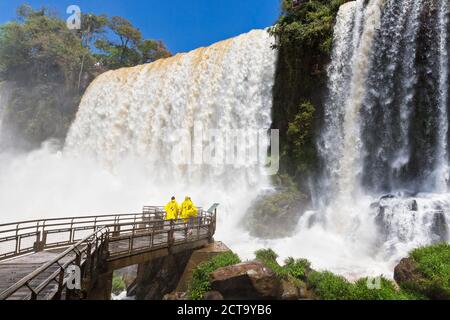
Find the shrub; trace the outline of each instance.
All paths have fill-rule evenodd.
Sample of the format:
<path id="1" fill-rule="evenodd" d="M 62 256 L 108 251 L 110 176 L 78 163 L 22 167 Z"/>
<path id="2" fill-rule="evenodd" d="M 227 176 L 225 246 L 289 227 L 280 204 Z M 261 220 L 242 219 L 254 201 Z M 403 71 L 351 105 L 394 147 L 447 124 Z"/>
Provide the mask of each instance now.
<path id="1" fill-rule="evenodd" d="M 366 278 L 362 278 L 352 285 L 352 298 L 358 300 L 405 300 L 416 299 L 418 298 L 406 292 L 397 289 L 393 282 L 381 276 L 380 283 L 380 288 L 372 288 L 368 286 L 370 279 Z"/>
<path id="2" fill-rule="evenodd" d="M 363 277 L 354 283 L 347 281 L 344 277 L 338 276 L 328 271 L 322 272 L 317 272 L 313 271 L 308 278 L 308 283 L 319 299 L 328 300 L 401 300 L 422 299 L 422 297 L 408 292 L 397 289 L 393 281 L 391 281 L 383 277 L 380 278 L 380 286 L 379 288 L 368 286 L 372 280 Z"/>
<path id="3" fill-rule="evenodd" d="M 118 295 L 124 291 L 126 290 L 126 285 L 121 276 L 114 274 L 112 282 L 112 292 L 113 294 Z"/>
<path id="4" fill-rule="evenodd" d="M 317 272 L 315 271 L 310 274 L 308 278 L 308 282 L 310 286 L 314 291 L 318 298 L 325 300 L 350 300 L 353 298 L 352 293 L 352 285 L 344 277 L 338 276 L 332 273 L 327 271 L 323 272 Z"/>
<path id="5" fill-rule="evenodd" d="M 285 260 L 285 265 L 284 267 L 288 274 L 297 279 L 302 280 L 306 280 L 307 275 L 311 269 L 311 265 L 309 261 L 305 259 L 295 259 L 291 257 L 289 257 L 289 258 Z"/>
<path id="6" fill-rule="evenodd" d="M 191 282 L 189 285 L 188 294 L 188 298 L 192 300 L 199 300 L 203 299 L 205 293 L 211 290 L 210 283 L 210 274 L 220 268 L 236 264 L 241 262 L 239 257 L 235 254 L 231 252 L 227 252 L 222 254 L 218 255 L 210 260 L 202 263 L 198 266 L 194 270 Z"/>
<path id="7" fill-rule="evenodd" d="M 261 249 L 255 252 L 256 259 L 260 261 L 273 271 L 274 271 L 277 276 L 283 279 L 287 278 L 288 274 L 287 270 L 278 264 L 277 260 L 278 256 L 272 249 Z"/>
<path id="8" fill-rule="evenodd" d="M 405 289 L 423 294 L 432 299 L 450 299 L 450 244 L 444 243 L 440 243 L 431 246 L 423 247 L 416 249 L 411 252 L 410 256 L 415 262 L 418 270 L 423 276 L 418 280 L 408 284 L 402 285 Z"/>

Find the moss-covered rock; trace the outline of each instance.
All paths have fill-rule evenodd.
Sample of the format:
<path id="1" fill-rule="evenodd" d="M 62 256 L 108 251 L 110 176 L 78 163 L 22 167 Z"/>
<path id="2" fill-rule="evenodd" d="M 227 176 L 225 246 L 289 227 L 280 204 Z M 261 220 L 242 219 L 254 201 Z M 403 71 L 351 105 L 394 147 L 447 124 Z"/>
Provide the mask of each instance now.
<path id="1" fill-rule="evenodd" d="M 251 205 L 244 218 L 244 226 L 249 231 L 252 236 L 264 239 L 273 239 L 291 236 L 294 234 L 299 219 L 309 204 L 308 197 L 297 190 L 294 184 L 283 178 L 283 182 L 278 182 L 279 186 L 272 190 L 268 190 L 256 198 Z"/>
<path id="2" fill-rule="evenodd" d="M 210 274 L 220 268 L 240 263 L 240 258 L 235 254 L 231 252 L 226 252 L 216 256 L 208 261 L 202 263 L 194 270 L 191 282 L 190 282 L 187 295 L 187 298 L 193 300 L 200 300 L 204 298 L 205 294 L 211 290 Z"/>
<path id="3" fill-rule="evenodd" d="M 450 300 L 450 244 L 446 243 L 440 243 L 435 245 L 416 249 L 412 251 L 409 257 L 402 260 L 396 267 L 394 273 L 394 278 L 404 290 L 422 295 L 430 299 L 445 300 Z"/>

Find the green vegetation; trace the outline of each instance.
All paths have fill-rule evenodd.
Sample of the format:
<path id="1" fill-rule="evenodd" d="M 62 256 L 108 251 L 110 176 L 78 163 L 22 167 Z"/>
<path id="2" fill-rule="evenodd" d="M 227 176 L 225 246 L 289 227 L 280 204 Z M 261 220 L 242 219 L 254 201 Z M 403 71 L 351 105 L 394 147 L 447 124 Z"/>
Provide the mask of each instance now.
<path id="1" fill-rule="evenodd" d="M 262 262 L 269 268 L 273 270 L 277 276 L 281 279 L 289 279 L 289 278 L 303 281 L 307 279 L 307 275 L 311 270 L 311 266 L 309 261 L 305 259 L 295 259 L 290 257 L 284 261 L 284 266 L 280 266 L 277 261 L 278 255 L 271 249 L 262 249 L 255 252 L 256 259 Z M 297 285 L 300 282 L 294 281 Z"/>
<path id="2" fill-rule="evenodd" d="M 353 283 L 340 276 L 328 271 L 317 272 L 311 269 L 309 260 L 289 258 L 284 261 L 284 265 L 280 266 L 277 261 L 278 255 L 271 249 L 263 249 L 255 252 L 256 259 L 264 263 L 268 268 L 272 269 L 280 279 L 288 280 L 298 287 L 305 285 L 313 294 L 316 299 L 327 300 L 421 300 L 430 298 L 441 299 L 450 299 L 444 295 L 448 293 L 449 275 L 450 258 L 450 244 L 440 244 L 415 250 L 411 255 L 418 261 L 419 269 L 426 275 L 428 280 L 419 283 L 423 286 L 410 286 L 398 288 L 395 282 L 382 277 L 373 278 L 362 278 Z"/>
<path id="3" fill-rule="evenodd" d="M 327 271 L 322 272 L 312 271 L 310 262 L 305 259 L 295 259 L 291 257 L 285 260 L 284 266 L 280 266 L 276 260 L 279 256 L 271 249 L 263 249 L 255 252 L 256 259 L 262 262 L 269 268 L 273 270 L 280 279 L 289 280 L 293 283 L 298 286 L 305 284 L 313 291 L 316 298 L 324 300 L 403 300 L 412 298 L 411 294 L 397 290 L 393 282 L 384 278 L 380 278 L 380 288 L 370 286 L 372 280 L 367 278 L 362 278 L 355 283 L 351 283 L 344 278 Z"/>
<path id="4" fill-rule="evenodd" d="M 305 207 L 308 203 L 308 197 L 297 190 L 297 186 L 289 176 L 285 174 L 281 174 L 276 177 L 274 185 L 278 187 L 276 191 L 267 192 L 257 197 L 252 203 L 249 209 L 243 219 L 243 223 L 252 236 L 265 239 L 273 239 L 291 236 L 294 234 L 297 223 Z"/>
<path id="5" fill-rule="evenodd" d="M 305 259 L 295 259 L 291 257 L 290 257 L 285 260 L 284 270 L 285 269 L 286 270 L 288 274 L 297 279 L 302 280 L 306 280 L 307 275 L 311 270 L 311 265 L 309 261 Z"/>
<path id="6" fill-rule="evenodd" d="M 297 165 L 297 170 L 300 172 L 307 172 L 309 166 L 315 158 L 315 152 L 313 128 L 313 124 L 315 108 L 311 103 L 306 101 L 301 103 L 298 112 L 293 121 L 289 122 L 287 134 L 287 142 L 293 147 L 290 151 L 293 160 Z"/>
<path id="7" fill-rule="evenodd" d="M 116 274 L 113 275 L 112 288 L 112 293 L 116 295 L 118 295 L 124 291 L 126 290 L 126 285 L 124 281 L 121 276 L 120 276 Z"/>
<path id="8" fill-rule="evenodd" d="M 276 74 L 273 99 L 273 128 L 280 129 L 281 149 L 281 169 L 296 179 L 297 184 L 302 192 L 306 193 L 308 189 L 306 181 L 320 166 L 314 138 L 321 125 L 321 120 L 323 116 L 323 106 L 326 87 L 326 67 L 329 63 L 332 44 L 334 23 L 339 7 L 348 0 L 309 0 L 296 7 L 292 6 L 292 0 L 282 0 L 282 13 L 278 22 L 268 31 L 277 38 L 277 43 L 274 47 L 278 49 L 279 56 Z"/>
<path id="9" fill-rule="evenodd" d="M 411 276 L 411 282 L 400 283 L 400 287 L 393 281 L 383 277 L 371 278 L 361 278 L 354 282 L 349 281 L 343 277 L 328 271 L 316 271 L 312 269 L 309 260 L 303 259 L 287 258 L 281 266 L 277 261 L 278 255 L 271 249 L 262 249 L 255 252 L 256 259 L 272 270 L 279 279 L 289 282 L 298 288 L 302 288 L 308 298 L 324 300 L 414 300 L 437 299 L 450 299 L 449 293 L 450 265 L 450 244 L 443 243 L 416 249 L 409 256 L 414 260 L 421 277 Z M 196 300 L 203 298 L 204 294 L 210 290 L 210 280 L 209 275 L 218 268 L 232 265 L 240 262 L 239 258 L 233 253 L 226 253 L 218 256 L 209 261 L 203 263 L 196 268 L 188 292 L 188 298 Z"/>
<path id="10" fill-rule="evenodd" d="M 202 263 L 194 270 L 193 275 L 188 291 L 188 298 L 192 300 L 199 300 L 203 299 L 205 293 L 210 291 L 210 282 L 209 275 L 213 272 L 220 268 L 236 264 L 241 262 L 239 257 L 235 254 L 231 252 L 228 252 L 218 255 L 210 260 Z"/>
<path id="11" fill-rule="evenodd" d="M 282 0 L 282 14 L 277 23 L 271 30 L 274 35 L 278 36 L 278 47 L 290 46 L 293 44 L 300 44 L 306 47 L 318 49 L 318 54 L 330 54 L 333 40 L 333 29 L 336 14 L 340 6 L 350 0 L 310 0 L 295 8 L 292 0 Z"/>
<path id="12" fill-rule="evenodd" d="M 317 298 L 325 300 L 407 300 L 413 297 L 409 294 L 401 291 L 396 288 L 394 282 L 391 281 L 382 277 L 379 280 L 380 288 L 371 286 L 376 284 L 373 279 L 363 278 L 354 283 L 351 283 L 344 278 L 327 271 L 323 272 L 319 272 L 313 271 L 308 278 L 308 284 L 314 291 L 317 297 Z"/>
<path id="13" fill-rule="evenodd" d="M 401 284 L 402 288 L 410 291 L 417 292 L 431 299 L 441 299 L 450 300 L 450 244 L 446 243 L 440 243 L 432 246 L 418 248 L 411 252 L 410 256 L 413 260 L 417 269 L 421 276 Z"/>
<path id="14" fill-rule="evenodd" d="M 120 17 L 109 18 L 103 15 L 82 14 L 81 30 L 69 30 L 64 20 L 51 13 L 48 9 L 35 10 L 29 6 L 23 5 L 17 9 L 17 20 L 0 25 L 0 81 L 10 82 L 12 88 L 11 97 L 5 108 L 5 122 L 9 125 L 1 127 L 14 135 L 14 145 L 18 144 L 25 148 L 33 148 L 49 138 L 64 139 L 70 124 L 75 116 L 81 98 L 86 88 L 95 77 L 104 71 L 153 61 L 171 55 L 161 41 L 143 39 L 141 33 L 128 21 Z"/>
<path id="15" fill-rule="evenodd" d="M 273 271 L 274 271 L 277 276 L 281 278 L 286 278 L 288 275 L 287 271 L 281 266 L 279 265 L 277 261 L 278 255 L 271 249 L 262 249 L 255 252 L 256 259 L 262 262 L 269 268 Z"/>

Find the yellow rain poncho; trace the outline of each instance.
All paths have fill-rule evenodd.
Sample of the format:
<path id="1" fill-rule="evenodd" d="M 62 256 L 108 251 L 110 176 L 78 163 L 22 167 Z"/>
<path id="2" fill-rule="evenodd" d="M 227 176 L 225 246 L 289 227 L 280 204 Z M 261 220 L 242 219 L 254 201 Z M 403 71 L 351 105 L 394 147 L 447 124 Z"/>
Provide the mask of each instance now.
<path id="1" fill-rule="evenodd" d="M 184 201 L 181 206 L 181 213 L 180 218 L 183 219 L 187 223 L 189 219 L 189 218 L 193 217 L 193 218 L 197 217 L 198 213 L 198 209 L 197 208 L 193 203 L 189 197 L 186 197 Z"/>
<path id="2" fill-rule="evenodd" d="M 177 220 L 178 218 L 178 214 L 180 210 L 180 207 L 176 200 L 172 200 L 165 206 L 166 214 L 166 220 Z"/>

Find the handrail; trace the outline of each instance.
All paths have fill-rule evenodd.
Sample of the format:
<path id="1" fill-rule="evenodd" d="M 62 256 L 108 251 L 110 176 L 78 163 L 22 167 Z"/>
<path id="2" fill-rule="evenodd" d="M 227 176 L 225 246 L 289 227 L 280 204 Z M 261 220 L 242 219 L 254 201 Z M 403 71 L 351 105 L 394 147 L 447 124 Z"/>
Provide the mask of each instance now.
<path id="1" fill-rule="evenodd" d="M 137 213 L 91 216 L 69 217 L 22 221 L 0 224 L 0 261 L 32 252 L 54 247 L 56 246 L 71 245 L 77 241 L 75 233 L 84 232 L 91 230 L 94 231 L 99 228 L 125 222 L 133 222 L 139 220 L 153 221 L 161 212 L 160 207 L 153 207 L 155 213 Z M 54 235 L 59 233 L 61 238 L 64 236 L 64 232 L 70 233 L 66 239 L 51 244 L 47 243 L 47 235 Z M 22 239 L 33 240 L 35 237 L 35 242 L 26 246 L 30 241 L 22 243 Z M 16 241 L 14 245 L 10 242 Z"/>
<path id="2" fill-rule="evenodd" d="M 12 258 L 33 252 L 53 248 L 72 245 L 78 241 L 76 234 L 83 236 L 86 232 L 108 226 L 109 227 L 120 228 L 121 224 L 138 222 L 148 224 L 164 224 L 164 220 L 162 217 L 163 211 L 162 207 L 149 207 L 144 207 L 143 213 L 138 213 L 92 216 L 69 217 L 34 220 L 2 224 L 0 226 L 0 261 Z M 200 214 L 210 213 L 199 208 Z"/>
<path id="3" fill-rule="evenodd" d="M 101 235 L 102 239 L 108 232 L 108 228 L 104 227 L 96 231 L 78 242 L 51 260 L 47 262 L 40 267 L 35 270 L 30 274 L 26 276 L 13 285 L 7 289 L 0 293 L 0 300 L 6 299 L 15 293 L 20 289 L 25 287 L 29 289 L 33 297 L 37 298 L 37 295 L 58 275 L 62 272 L 65 272 L 65 267 L 66 267 L 78 259 L 80 259 L 85 250 L 78 250 L 78 247 L 89 242 L 94 237 L 94 241 L 99 239 L 98 235 Z M 54 273 L 48 278 L 43 282 L 47 285 L 43 286 L 42 285 L 38 286 L 38 290 L 33 290 L 29 284 L 35 278 L 55 264 L 57 264 L 60 266 L 60 270 L 56 274 Z M 75 253 L 76 255 L 74 258 L 67 262 L 62 266 L 59 261 L 64 258 L 71 253 Z M 86 246 L 86 248 L 90 248 L 90 246 Z"/>
<path id="4" fill-rule="evenodd" d="M 103 217 L 107 217 L 128 216 L 141 215 L 144 213 L 140 212 L 135 212 L 137 213 L 117 214 L 96 215 L 84 216 L 73 216 L 69 217 L 53 218 L 40 219 L 30 220 L 18 221 L 7 223 L 0 224 L 0 227 L 8 226 L 9 225 L 24 224 L 40 222 L 49 221 L 65 220 L 78 219 L 89 219 Z"/>
<path id="5" fill-rule="evenodd" d="M 82 269 L 84 287 L 88 288 L 99 263 L 137 254 L 165 247 L 170 251 L 173 245 L 207 239 L 211 240 L 215 232 L 217 205 L 215 204 L 209 212 L 199 208 L 199 215 L 194 225 L 196 232 L 194 238 L 188 231 L 193 228 L 181 220 L 175 221 L 165 221 L 160 214 L 163 213 L 161 207 L 144 207 L 143 213 L 129 214 L 80 217 L 56 218 L 37 220 L 31 220 L 32 226 L 20 226 L 31 222 L 21 222 L 0 225 L 0 227 L 15 226 L 14 229 L 0 230 L 0 261 L 23 255 L 48 249 L 69 247 L 50 261 L 41 266 L 25 277 L 7 289 L 0 293 L 0 300 L 9 298 L 20 290 L 25 288 L 31 292 L 31 299 L 37 299 L 38 295 L 54 281 L 58 284 L 58 290 L 49 291 L 49 294 L 56 294 L 57 298 L 61 296 L 61 292 L 66 286 L 65 273 L 68 266 L 74 263 Z M 36 237 L 36 241 L 32 247 L 22 248 L 22 240 Z M 15 241 L 14 251 L 1 252 L 2 245 Z M 80 240 L 76 239 L 78 232 L 91 231 L 93 232 Z M 57 236 L 57 242 L 48 242 L 47 236 Z M 52 272 L 44 279 L 36 279 L 46 271 Z M 39 284 L 32 287 L 33 280 L 39 280 Z M 48 270 L 52 267 L 56 267 L 57 271 Z M 75 255 L 71 258 L 67 258 L 71 254 Z M 7 236 L 1 238 L 2 234 Z M 125 250 L 121 249 L 125 245 Z M 64 238 L 68 235 L 68 239 Z"/>

